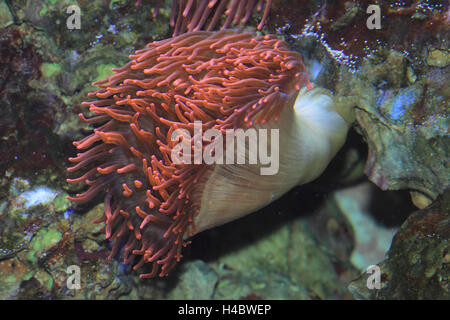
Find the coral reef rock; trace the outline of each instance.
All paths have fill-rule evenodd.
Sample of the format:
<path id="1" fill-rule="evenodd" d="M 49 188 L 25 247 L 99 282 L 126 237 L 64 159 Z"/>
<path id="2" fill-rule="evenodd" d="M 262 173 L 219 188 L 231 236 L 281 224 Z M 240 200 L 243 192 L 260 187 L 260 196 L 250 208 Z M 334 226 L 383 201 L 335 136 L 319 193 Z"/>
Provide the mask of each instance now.
<path id="1" fill-rule="evenodd" d="M 356 299 L 450 299 L 450 247 L 449 243 L 450 233 L 450 193 L 447 189 L 445 194 L 437 199 L 430 207 L 416 212 L 407 219 L 394 238 L 386 260 L 378 265 L 380 273 L 379 278 L 379 289 L 376 288 L 376 276 L 373 272 L 364 274 L 350 284 L 349 289 Z"/>

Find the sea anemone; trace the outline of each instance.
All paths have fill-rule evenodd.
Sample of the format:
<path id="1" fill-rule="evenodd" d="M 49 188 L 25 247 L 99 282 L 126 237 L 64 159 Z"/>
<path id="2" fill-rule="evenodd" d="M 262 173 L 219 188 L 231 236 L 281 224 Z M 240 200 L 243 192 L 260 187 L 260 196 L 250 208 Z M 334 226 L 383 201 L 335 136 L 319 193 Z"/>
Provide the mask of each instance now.
<path id="1" fill-rule="evenodd" d="M 134 270 L 146 263 L 154 264 L 151 272 L 139 275 L 143 278 L 167 274 L 181 257 L 181 249 L 192 235 L 255 211 L 273 201 L 295 186 L 311 181 L 321 174 L 344 142 L 348 128 L 342 112 L 336 109 L 332 94 L 324 89 L 312 87 L 299 54 L 289 49 L 287 44 L 273 35 L 257 36 L 230 30 L 216 32 L 198 31 L 151 43 L 130 57 L 131 61 L 122 67 L 113 70 L 116 74 L 95 83 L 100 89 L 88 95 L 95 100 L 82 103 L 94 114 L 91 118 L 79 115 L 84 122 L 96 126 L 92 134 L 74 143 L 77 149 L 84 151 L 69 159 L 74 165 L 68 172 L 81 171 L 80 177 L 67 180 L 73 183 L 85 182 L 89 187 L 86 191 L 68 199 L 82 204 L 104 192 L 105 215 L 95 222 L 104 222 L 106 237 L 113 242 L 110 258 L 123 246 L 124 264 L 134 263 Z M 195 128 L 200 122 L 201 130 L 214 129 L 223 135 L 229 130 L 253 128 L 270 130 L 275 129 L 280 139 L 267 141 L 273 153 L 279 150 L 278 169 L 271 175 L 260 174 L 265 165 L 259 158 L 257 163 L 191 163 L 174 161 L 174 151 L 181 141 L 188 144 L 193 150 L 197 148 Z M 210 148 L 214 140 L 202 137 L 200 150 L 218 154 L 218 147 Z M 246 160 L 253 158 L 252 150 L 246 146 Z M 190 138 L 175 133 L 180 130 L 188 133 Z"/>
<path id="2" fill-rule="evenodd" d="M 200 31 L 205 26 L 207 31 L 213 31 L 221 22 L 221 18 L 225 13 L 226 17 L 221 27 L 222 30 L 241 24 L 245 24 L 250 18 L 256 6 L 258 11 L 262 11 L 264 6 L 262 17 L 257 27 L 260 31 L 262 28 L 269 13 L 272 0 L 173 0 L 172 5 L 170 21 L 170 25 L 174 28 L 173 35 L 175 36 L 185 32 Z M 162 1 L 158 1 L 153 12 L 154 17 L 158 14 L 160 3 Z"/>
<path id="3" fill-rule="evenodd" d="M 200 31 L 207 22 L 208 18 L 210 18 L 206 31 L 212 31 L 220 22 L 221 18 L 224 12 L 226 16 L 225 21 L 221 27 L 222 30 L 241 23 L 244 24 L 248 21 L 256 5 L 257 5 L 258 11 L 262 11 L 263 3 L 266 2 L 265 8 L 260 22 L 257 28 L 261 29 L 264 24 L 269 12 L 272 0 L 222 0 L 191 0 L 187 1 L 173 1 L 173 5 L 171 17 L 171 26 L 174 27 L 174 36 L 185 32 Z M 175 21 L 176 9 L 177 4 L 178 8 L 177 18 Z M 216 6 L 215 11 L 212 10 Z"/>

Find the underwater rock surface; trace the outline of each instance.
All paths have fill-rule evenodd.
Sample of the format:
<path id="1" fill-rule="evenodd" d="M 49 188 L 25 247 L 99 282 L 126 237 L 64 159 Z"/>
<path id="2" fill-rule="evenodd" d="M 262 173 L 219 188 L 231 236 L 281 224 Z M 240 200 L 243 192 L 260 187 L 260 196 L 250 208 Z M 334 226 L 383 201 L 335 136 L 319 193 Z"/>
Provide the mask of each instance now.
<path id="1" fill-rule="evenodd" d="M 390 52 L 385 61 L 373 67 L 367 67 L 367 81 L 371 84 L 366 87 L 367 94 L 371 99 L 367 99 L 356 108 L 356 119 L 368 145 L 369 152 L 365 170 L 370 179 L 383 190 L 412 190 L 421 194 L 430 199 L 424 205 L 428 204 L 447 189 L 450 184 L 449 165 L 448 161 L 450 153 L 449 123 L 449 100 L 450 72 L 444 70 L 432 68 L 413 83 L 407 84 L 407 60 L 396 52 Z M 401 72 L 399 79 L 395 79 L 391 86 L 382 83 L 383 79 L 393 76 L 397 72 Z M 416 201 L 419 207 L 423 207 L 420 201 Z M 417 193 L 413 193 L 413 198 L 417 197 Z"/>
<path id="2" fill-rule="evenodd" d="M 416 212 L 408 218 L 397 233 L 394 238 L 386 260 L 378 264 L 381 272 L 380 279 L 381 288 L 370 290 L 367 285 L 369 275 L 365 274 L 350 284 L 349 288 L 355 298 L 362 299 L 441 299 L 450 300 L 450 193 L 448 190 L 428 208 Z"/>

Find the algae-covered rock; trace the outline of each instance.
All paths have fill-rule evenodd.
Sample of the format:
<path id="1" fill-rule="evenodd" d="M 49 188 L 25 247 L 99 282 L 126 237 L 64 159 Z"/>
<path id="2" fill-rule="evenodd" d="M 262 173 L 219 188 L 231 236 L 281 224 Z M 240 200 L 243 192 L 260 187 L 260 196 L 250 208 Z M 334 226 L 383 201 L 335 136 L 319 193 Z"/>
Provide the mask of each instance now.
<path id="1" fill-rule="evenodd" d="M 118 298 L 129 293 L 131 289 L 129 282 L 120 280 L 121 277 L 125 277 L 125 273 L 119 269 L 119 262 L 115 260 L 106 260 L 109 250 L 103 236 L 96 241 L 99 231 L 99 225 L 95 225 L 90 222 L 98 217 L 99 212 L 93 209 L 90 214 L 75 216 L 66 198 L 66 193 L 52 189 L 44 185 L 35 185 L 24 179 L 14 178 L 9 188 L 9 194 L 5 201 L 0 203 L 0 299 L 95 299 Z M 67 282 L 71 274 L 69 268 L 80 268 L 80 289 L 70 289 Z M 103 205 L 99 214 L 103 214 Z"/>
<path id="2" fill-rule="evenodd" d="M 62 233 L 55 228 L 43 228 L 35 235 L 30 243 L 30 247 L 27 256 L 29 261 L 36 264 L 39 260 L 44 259 L 47 255 L 48 251 L 57 245 L 58 245 L 62 237 Z"/>
<path id="3" fill-rule="evenodd" d="M 176 287 L 169 293 L 168 298 L 171 299 L 199 299 L 203 300 L 212 298 L 217 283 L 218 277 L 214 270 L 204 262 L 197 260 L 182 265 L 179 274 L 179 280 Z"/>
<path id="4" fill-rule="evenodd" d="M 0 28 L 4 28 L 14 23 L 13 18 L 5 1 L 6 0 L 1 0 L 0 3 Z"/>
<path id="5" fill-rule="evenodd" d="M 450 175 L 448 169 L 448 161 L 450 153 L 450 139 L 448 132 L 450 122 L 448 102 L 450 98 L 449 86 L 450 82 L 450 73 L 442 70 L 428 70 L 422 66 L 417 68 L 419 75 L 413 84 L 408 78 L 407 59 L 394 51 L 389 51 L 380 59 L 367 60 L 356 74 L 342 73 L 343 79 L 339 83 L 337 89 L 339 95 L 356 97 L 355 109 L 357 128 L 368 145 L 368 155 L 365 171 L 370 180 L 383 190 L 409 190 L 422 195 L 425 199 L 414 201 L 421 207 L 428 204 L 450 186 Z"/>
<path id="6" fill-rule="evenodd" d="M 350 257 L 353 246 L 353 238 L 351 228 L 339 209 L 328 201 L 317 207 L 305 202 L 316 200 L 320 203 L 320 197 L 316 197 L 308 192 L 303 193 L 297 190 L 257 213 L 218 228 L 200 234 L 193 239 L 192 245 L 188 247 L 185 256 L 189 259 L 203 259 L 213 268 L 219 279 L 214 292 L 214 299 L 308 299 L 315 298 L 326 299 L 349 298 L 345 285 L 359 273 L 350 262 Z"/>
<path id="7" fill-rule="evenodd" d="M 369 274 L 365 274 L 350 284 L 350 289 L 356 298 L 373 299 L 450 299 L 450 285 L 449 280 L 450 270 L 450 193 L 448 191 L 430 207 L 416 212 L 409 217 L 397 233 L 394 238 L 386 260 L 377 265 L 381 273 L 379 276 L 380 288 L 369 289 L 368 282 Z"/>
<path id="8" fill-rule="evenodd" d="M 447 50 L 432 49 L 428 54 L 427 59 L 427 63 L 429 66 L 436 67 L 444 68 L 450 64 L 450 54 Z"/>
<path id="9" fill-rule="evenodd" d="M 214 299 L 250 300 L 263 299 L 285 299 L 308 300 L 316 297 L 309 290 L 302 286 L 293 283 L 290 278 L 277 273 L 270 272 L 266 272 L 262 270 L 254 270 L 237 274 L 229 273 L 224 273 L 219 280 L 214 292 Z"/>
<path id="10" fill-rule="evenodd" d="M 0 261 L 0 300 L 15 299 L 19 292 L 21 282 L 30 278 L 31 272 L 29 268 L 17 258 L 14 258 L 6 260 Z"/>
<path id="11" fill-rule="evenodd" d="M 49 188 L 45 186 L 37 186 L 31 187 L 27 180 L 15 178 L 10 186 L 9 195 L 8 200 L 0 204 L 0 260 L 10 257 L 22 250 L 28 247 L 30 242 L 35 234 L 39 232 L 40 228 L 48 223 L 54 213 L 54 209 L 52 201 L 58 195 L 58 191 Z"/>
<path id="12" fill-rule="evenodd" d="M 364 270 L 369 266 L 383 259 L 389 247 L 396 228 L 384 221 L 383 217 L 377 217 L 377 208 L 374 204 L 381 196 L 383 200 L 390 200 L 391 205 L 388 209 L 383 205 L 379 206 L 385 216 L 398 214 L 397 211 L 401 204 L 403 210 L 408 207 L 403 203 L 397 204 L 394 203 L 395 198 L 388 192 L 382 193 L 376 186 L 369 182 L 364 182 L 360 184 L 336 191 L 333 197 L 336 204 L 352 225 L 355 235 L 355 246 L 350 257 L 352 264 L 360 270 Z M 337 228 L 343 228 L 339 224 Z M 409 201 L 409 199 L 404 200 Z"/>

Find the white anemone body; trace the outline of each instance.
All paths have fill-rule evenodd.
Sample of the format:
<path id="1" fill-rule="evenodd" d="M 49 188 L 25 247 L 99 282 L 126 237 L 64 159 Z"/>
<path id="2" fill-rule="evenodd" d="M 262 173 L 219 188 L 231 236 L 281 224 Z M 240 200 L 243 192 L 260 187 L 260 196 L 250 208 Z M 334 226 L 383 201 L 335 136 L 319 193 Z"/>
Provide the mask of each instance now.
<path id="1" fill-rule="evenodd" d="M 255 125 L 254 129 L 279 129 L 279 135 L 278 143 L 274 146 L 270 145 L 271 138 L 267 139 L 269 144 L 268 149 L 269 154 L 278 148 L 279 154 L 279 161 L 278 172 L 273 175 L 261 175 L 261 168 L 268 166 L 261 164 L 230 164 L 216 164 L 212 166 L 210 172 L 203 177 L 194 190 L 193 199 L 200 204 L 200 211 L 195 219 L 196 231 L 199 232 L 225 223 L 253 212 L 267 205 L 280 197 L 295 186 L 307 183 L 315 179 L 325 170 L 329 163 L 344 143 L 349 125 L 336 110 L 332 95 L 328 90 L 320 88 L 307 89 L 303 88 L 298 94 L 292 106 L 285 106 L 279 117 L 278 121 L 269 121 L 264 124 Z"/>

